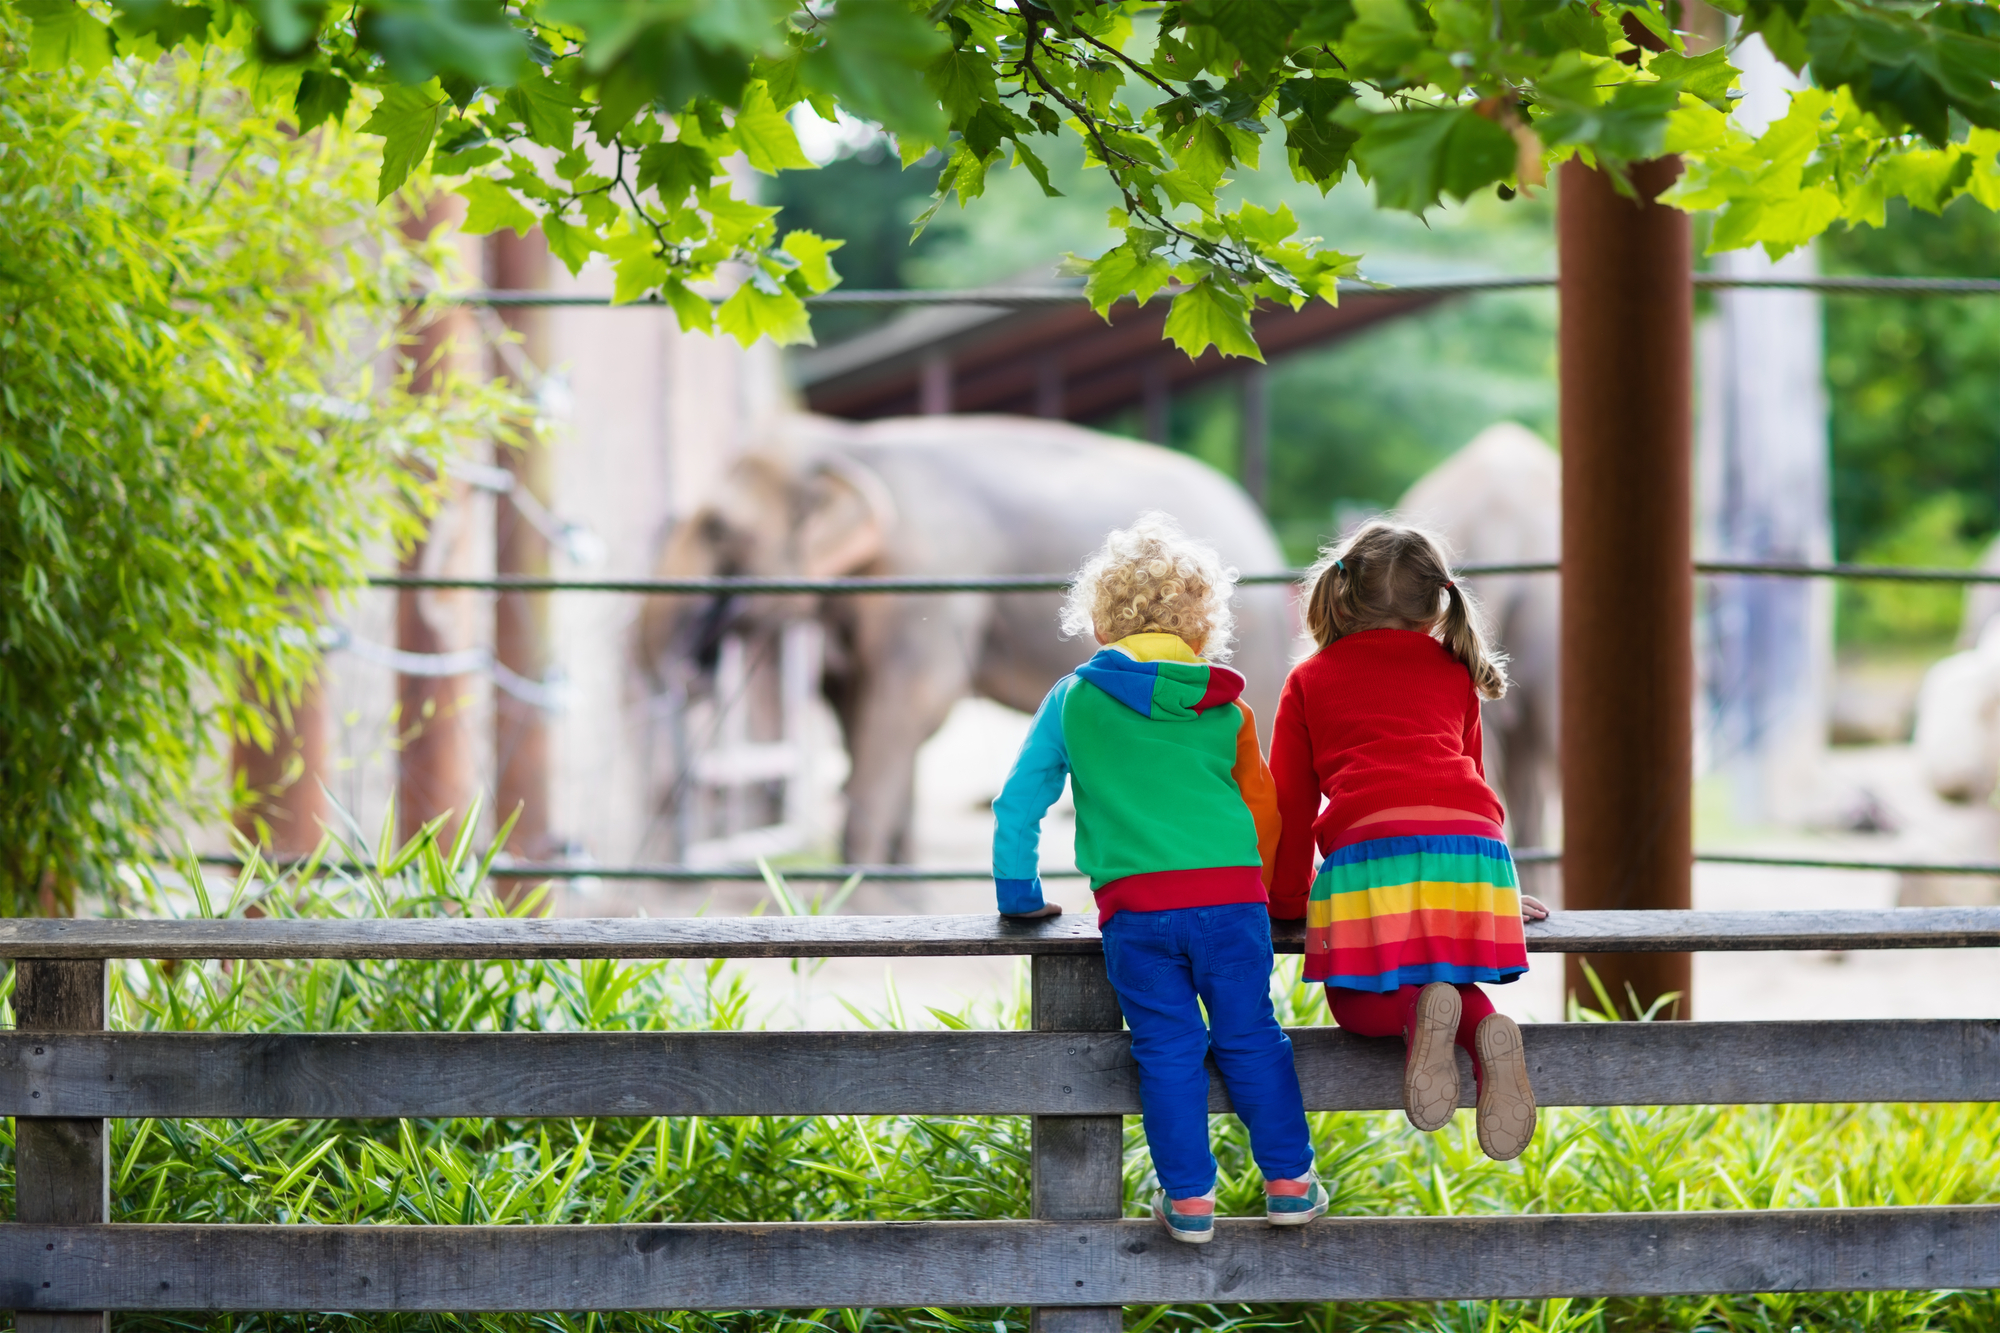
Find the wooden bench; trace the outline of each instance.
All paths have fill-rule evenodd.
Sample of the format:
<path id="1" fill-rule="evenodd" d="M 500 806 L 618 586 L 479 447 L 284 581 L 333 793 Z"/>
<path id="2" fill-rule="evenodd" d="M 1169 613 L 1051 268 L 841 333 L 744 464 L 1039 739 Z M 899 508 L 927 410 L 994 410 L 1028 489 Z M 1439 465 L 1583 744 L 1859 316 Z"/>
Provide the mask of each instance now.
<path id="1" fill-rule="evenodd" d="M 1030 1306 L 1039 1329 L 1115 1333 L 1123 1304 L 1647 1295 L 2000 1287 L 2000 1206 L 1929 1207 L 1449 1218 L 1331 1218 L 1292 1232 L 1227 1220 L 1210 1247 L 1173 1246 L 1150 1221 L 1122 1219 L 1122 1116 L 1138 1111 L 1136 1075 L 1093 925 L 1074 916 L 1030 925 L 969 916 L 612 920 L 0 920 L 0 955 L 17 960 L 17 1031 L 0 1034 L 0 1113 L 17 1117 L 17 1222 L 0 1226 L 0 1300 L 31 1333 L 105 1328 L 107 1311 L 471 1311 Z M 541 1227 L 108 1225 L 107 1117 L 324 1118 L 973 1114 L 1033 1116 L 1031 1218 L 988 1222 L 697 1224 Z M 989 955 L 1031 955 L 1033 1031 L 269 1034 L 105 1032 L 108 958 L 668 958 Z M 2000 1019 L 1771 1023 L 1545 1024 L 1524 1029 L 1536 1089 L 1544 1106 L 2000 1100 Z M 2000 947 L 2000 907 L 1868 911 L 1563 913 L 1527 932 L 1534 953 Z M 1292 1032 L 1308 1107 L 1319 1111 L 1399 1107 L 1400 1045 L 1313 1027 Z M 1279 949 L 1298 951 L 1299 931 L 1280 927 Z M 1218 1079 L 1211 1107 L 1229 1109 Z"/>

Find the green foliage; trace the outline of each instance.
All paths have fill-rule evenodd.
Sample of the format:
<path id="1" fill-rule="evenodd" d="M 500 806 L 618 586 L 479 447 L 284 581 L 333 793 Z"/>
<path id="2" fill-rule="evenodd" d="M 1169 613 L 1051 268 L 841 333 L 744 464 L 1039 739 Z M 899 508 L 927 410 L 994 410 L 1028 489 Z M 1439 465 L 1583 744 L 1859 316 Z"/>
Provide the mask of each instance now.
<path id="1" fill-rule="evenodd" d="M 1956 494 L 1961 525 L 1952 542 L 1981 541 L 2000 529 L 2000 451 L 1993 447 L 1995 422 L 2000 420 L 2000 306 L 1984 298 L 1936 299 L 1874 297 L 1827 301 L 1827 372 L 1832 404 L 1833 495 L 1837 548 L 1845 560 L 1885 546 L 1916 522 L 1912 516 L 1944 491 Z M 1831 233 L 1820 246 L 1822 261 L 1830 270 L 1903 275 L 1990 276 L 2000 239 L 2000 219 L 1968 200 L 1934 215 L 1898 206 L 1885 229 Z"/>
<path id="2" fill-rule="evenodd" d="M 1851 642 L 1936 645 L 1948 644 L 1956 636 L 1963 611 L 1965 588 L 1947 584 L 1907 584 L 1862 581 L 1844 583 L 1839 589 L 1838 626 L 1840 639 Z M 1898 527 L 1859 551 L 1857 559 L 1870 564 L 1945 567 L 1972 567 L 1981 549 L 1966 538 L 1966 501 L 1958 491 L 1944 491 L 1909 510 Z"/>
<path id="3" fill-rule="evenodd" d="M 350 142 L 291 134 L 276 116 L 261 114 L 217 62 L 182 56 L 37 72 L 25 22 L 0 9 L 0 452 L 0 914 L 61 905 L 78 884 L 102 885 L 113 859 L 161 833 L 187 809 L 196 768 L 225 729 L 263 739 L 314 664 L 318 598 L 358 586 L 368 544 L 410 533 L 430 490 L 412 464 L 441 457 L 499 417 L 447 396 L 422 403 L 371 382 L 370 365 L 426 269 L 374 202 L 371 166 Z"/>
<path id="4" fill-rule="evenodd" d="M 736 153 L 766 173 L 805 165 L 786 114 L 803 101 L 830 117 L 838 106 L 895 134 L 903 161 L 943 154 L 933 206 L 980 197 L 994 166 L 1019 165 L 1055 196 L 1047 165 L 1054 144 L 1080 142 L 1117 190 L 1116 245 L 1083 265 L 1100 299 L 1152 289 L 1162 269 L 1190 290 L 1175 311 L 1176 340 L 1189 351 L 1254 356 L 1247 315 L 1254 301 L 1334 300 L 1333 278 L 1354 271 L 1354 257 L 1312 241 L 1276 240 L 1238 226 L 1220 201 L 1233 172 L 1258 171 L 1266 139 L 1282 128 L 1284 165 L 1296 179 L 1325 191 L 1354 169 L 1386 207 L 1424 213 L 1445 198 L 1538 186 L 1549 162 L 1580 154 L 1620 176 L 1631 162 L 1674 150 L 1690 159 L 1681 205 L 1725 210 L 1716 244 L 1788 250 L 1840 220 L 1877 225 L 1892 198 L 1936 209 L 1961 193 L 2000 206 L 2000 9 L 1966 0 L 1925 7 L 1898 0 L 1718 0 L 1815 85 L 1780 126 L 1754 140 L 1726 122 L 1734 71 L 1723 51 L 1690 49 L 1675 0 L 1373 0 L 837 0 L 801 7 L 777 0 L 371 0 L 341 8 L 298 0 L 222 0 L 200 8 L 161 0 L 20 0 L 34 19 L 37 63 L 93 65 L 118 44 L 208 43 L 240 50 L 293 95 L 301 123 L 341 123 L 357 101 L 372 108 L 361 128 L 384 139 L 380 191 L 386 197 L 428 159 L 440 175 L 493 180 L 542 221 L 556 253 L 574 268 L 600 252 L 618 263 L 622 295 L 659 294 L 697 328 L 712 317 L 687 291 L 735 264 L 764 279 L 721 322 L 736 337 L 809 338 L 800 298 L 819 290 L 806 272 L 776 259 L 780 240 L 735 193 L 720 164 Z M 513 226 L 519 216 L 488 207 L 479 220 Z"/>
<path id="5" fill-rule="evenodd" d="M 765 1117 L 361 1122 L 114 1121 L 113 1221 L 420 1224 L 941 1219 L 1023 1216 L 1027 1209 L 1027 1123 L 1016 1117 Z M 1466 1115 L 1436 1135 L 1417 1134 L 1398 1114 L 1322 1114 L 1311 1117 L 1320 1166 L 1343 1216 L 1379 1216 L 1984 1203 L 1999 1200 L 1989 1167 L 2000 1141 L 2000 1106 L 1927 1106 L 1549 1109 L 1532 1149 L 1516 1163 L 1494 1164 L 1480 1153 Z M 112 1025 L 126 1030 L 377 1031 L 735 1030 L 756 1024 L 759 997 L 724 963 L 307 961 L 122 965 L 113 972 Z M 1981 1329 L 2000 1316 L 1992 1293 L 1821 1293 L 1652 1300 L 1166 1307 L 1128 1311 L 1133 1330 L 1280 1328 L 1323 1333 L 1677 1333 Z M 199 869 L 148 880 L 149 905 L 238 914 L 253 900 L 273 915 L 461 917 L 500 913 L 464 846 L 440 848 L 428 836 L 375 854 L 387 873 L 336 874 L 308 893 L 299 877 L 246 870 L 229 899 L 187 892 Z M 377 1329 L 889 1330 L 1005 1333 L 1025 1326 L 1025 1310 L 897 1311 L 701 1314 L 406 1316 L 123 1317 L 124 1330 Z M 1239 1122 L 1215 1118 L 1221 1208 L 1238 1216 L 1261 1209 L 1261 1183 Z M 1019 985 L 1010 998 L 932 1017 L 944 1027 L 1024 1027 L 1026 1000 Z M 1290 1024 L 1324 1023 L 1324 1004 L 1287 962 L 1279 1009 Z M 1128 1211 L 1137 1211 L 1148 1171 L 1136 1117 L 1127 1120 Z M 12 1126 L 0 1126 L 0 1207 L 11 1207 Z M 871 1024 L 909 1026 L 894 1005 Z"/>

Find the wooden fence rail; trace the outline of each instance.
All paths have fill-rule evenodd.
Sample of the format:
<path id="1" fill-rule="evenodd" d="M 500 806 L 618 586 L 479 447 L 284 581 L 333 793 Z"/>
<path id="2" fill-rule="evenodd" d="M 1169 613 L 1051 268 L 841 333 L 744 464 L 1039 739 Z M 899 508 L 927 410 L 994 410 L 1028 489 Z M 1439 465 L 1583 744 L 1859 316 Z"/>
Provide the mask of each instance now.
<path id="1" fill-rule="evenodd" d="M 80 959 L 155 958 L 533 959 L 1102 955 L 1096 924 L 1080 915 L 1023 923 L 983 914 L 931 916 L 823 916 L 651 919 L 483 919 L 341 920 L 247 919 L 157 920 L 0 919 L 0 958 Z M 1853 910 L 1563 912 L 1527 927 L 1529 952 L 1711 952 L 2000 947 L 2000 907 L 1941 907 Z M 1299 923 L 1277 923 L 1273 934 L 1279 952 L 1301 952 L 1304 931 Z"/>
<path id="2" fill-rule="evenodd" d="M 0 921 L 0 957 L 15 958 L 17 1031 L 0 1034 L 0 1113 L 17 1116 L 17 1222 L 0 1226 L 0 1297 L 25 1333 L 104 1331 L 109 1311 L 539 1311 L 1029 1305 L 1041 1333 L 1117 1333 L 1125 1304 L 1681 1294 L 2000 1287 L 2000 1206 L 1456 1218 L 1330 1219 L 1290 1232 L 1233 1221 L 1203 1250 L 1169 1244 L 1151 1223 L 1120 1219 L 1122 1118 L 1138 1109 L 1135 1071 L 1094 926 L 1075 917 L 1028 925 L 971 917 L 656 921 L 464 920 Z M 1018 1114 L 1033 1116 L 1031 1219 L 993 1222 L 504 1227 L 167 1226 L 108 1224 L 107 1117 L 328 1118 L 751 1115 Z M 1031 1032 L 798 1032 L 253 1034 L 104 1032 L 107 960 L 126 957 L 438 959 L 893 956 L 1021 953 L 1033 957 Z M 1767 1023 L 1546 1024 L 1524 1032 L 1543 1105 L 2000 1100 L 2000 1019 Z M 1529 928 L 1530 950 L 1548 952 L 1993 947 L 2000 944 L 2000 908 L 1854 912 L 1575 912 Z M 1328 1111 L 1400 1106 L 1400 1045 L 1316 1027 L 1292 1032 L 1308 1106 Z M 1211 1107 L 1229 1107 L 1218 1080 Z"/>

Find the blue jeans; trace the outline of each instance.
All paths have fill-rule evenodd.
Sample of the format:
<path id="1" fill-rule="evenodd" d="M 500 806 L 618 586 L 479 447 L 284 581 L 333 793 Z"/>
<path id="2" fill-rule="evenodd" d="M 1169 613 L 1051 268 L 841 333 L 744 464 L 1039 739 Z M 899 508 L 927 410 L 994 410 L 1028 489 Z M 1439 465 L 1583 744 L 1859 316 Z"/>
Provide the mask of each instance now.
<path id="1" fill-rule="evenodd" d="M 1299 1178 L 1312 1168 L 1313 1154 L 1289 1039 L 1276 1021 L 1269 990 L 1273 959 L 1267 907 L 1259 902 L 1147 912 L 1119 911 L 1102 928 L 1108 976 L 1120 999 L 1139 1073 L 1144 1128 L 1158 1179 L 1170 1199 L 1203 1195 L 1215 1185 L 1217 1169 L 1209 1144 L 1207 1055 L 1213 1054 L 1236 1112 L 1248 1131 L 1255 1160 L 1266 1179 Z M 1212 1028 L 1203 1025 L 1203 1005 Z"/>

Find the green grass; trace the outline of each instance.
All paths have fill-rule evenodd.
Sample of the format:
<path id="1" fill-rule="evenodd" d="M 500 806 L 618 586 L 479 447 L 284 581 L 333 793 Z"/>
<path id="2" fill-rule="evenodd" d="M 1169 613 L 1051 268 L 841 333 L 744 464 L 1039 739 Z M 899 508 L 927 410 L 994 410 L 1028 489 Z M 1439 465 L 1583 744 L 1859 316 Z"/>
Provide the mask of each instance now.
<path id="1" fill-rule="evenodd" d="M 114 1122 L 112 1210 L 114 1221 L 425 1224 L 971 1218 L 1026 1215 L 1028 1123 L 1022 1118 L 760 1116 L 724 1119 Z M 1465 1115 L 1438 1135 L 1417 1134 L 1396 1114 L 1318 1114 L 1311 1123 L 1338 1214 L 1447 1215 L 1994 1202 L 2000 1107 L 1875 1105 L 1769 1108 L 1619 1108 L 1546 1111 L 1535 1146 L 1517 1162 L 1497 1165 L 1480 1155 Z M 428 1031 L 741 1029 L 758 1021 L 760 998 L 724 963 L 292 961 L 164 965 L 135 962 L 113 970 L 112 1025 L 129 1030 Z M 1996 1329 L 2000 1311 L 1992 1293 L 1880 1293 L 1654 1300 L 1170 1307 L 1128 1310 L 1128 1330 L 1288 1328 L 1324 1333 L 1400 1330 L 1451 1333 Z M 123 1316 L 120 1329 L 737 1330 L 935 1330 L 1006 1333 L 1026 1325 L 1022 1309 L 585 1316 Z M 320 917 L 499 913 L 464 851 L 419 844 L 382 858 L 386 875 L 335 876 L 305 895 L 295 875 L 277 880 L 259 903 L 268 913 Z M 1239 1122 L 1216 1118 L 1223 1209 L 1247 1214 L 1261 1208 L 1260 1184 Z M 881 1026 L 1022 1027 L 1027 993 L 1023 985 L 959 1013 L 864 1015 Z M 1148 1169 L 1135 1118 L 1127 1121 L 1127 1198 L 1136 1212 Z M 1281 991 L 1288 1023 L 1324 1022 L 1318 999 L 1293 985 Z M 248 873 L 226 906 L 197 895 L 193 911 L 239 914 L 255 894 Z M 139 898 L 151 912 L 171 909 L 161 882 L 141 876 Z M 0 1178 L 11 1192 L 12 1124 L 7 1122 Z M 780 892 L 780 910 L 811 910 Z"/>

